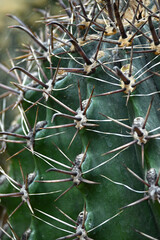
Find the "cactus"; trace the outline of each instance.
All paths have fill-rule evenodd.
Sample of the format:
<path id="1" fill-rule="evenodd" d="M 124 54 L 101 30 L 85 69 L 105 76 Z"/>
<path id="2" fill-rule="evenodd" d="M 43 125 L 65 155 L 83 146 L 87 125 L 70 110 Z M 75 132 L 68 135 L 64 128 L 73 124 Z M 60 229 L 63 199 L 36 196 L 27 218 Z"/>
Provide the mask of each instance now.
<path id="1" fill-rule="evenodd" d="M 27 239 L 31 240 L 62 239 L 92 239 L 96 240 L 135 239 L 160 239 L 160 212 L 159 161 L 160 148 L 159 143 L 160 132 L 159 127 L 159 75 L 159 58 L 160 52 L 159 29 L 159 16 L 160 2 L 154 1 L 82 1 L 70 1 L 66 4 L 59 0 L 64 12 L 58 16 L 51 16 L 47 11 L 40 11 L 43 15 L 41 19 L 45 31 L 35 33 L 17 17 L 18 25 L 14 25 L 9 28 L 21 30 L 24 35 L 28 34 L 31 38 L 31 42 L 22 49 L 22 55 L 11 61 L 12 65 L 10 69 L 1 64 L 1 69 L 9 72 L 11 86 L 0 85 L 6 93 L 2 95 L 3 101 L 3 107 L 1 111 L 1 128 L 0 137 L 2 154 L 8 163 L 6 169 L 1 167 L 0 196 L 2 206 L 7 210 L 0 231 L 2 239 Z M 17 117 L 7 130 L 5 124 L 5 115 L 8 111 L 16 111 Z M 6 102 L 9 96 L 13 98 L 13 104 L 8 107 Z"/>

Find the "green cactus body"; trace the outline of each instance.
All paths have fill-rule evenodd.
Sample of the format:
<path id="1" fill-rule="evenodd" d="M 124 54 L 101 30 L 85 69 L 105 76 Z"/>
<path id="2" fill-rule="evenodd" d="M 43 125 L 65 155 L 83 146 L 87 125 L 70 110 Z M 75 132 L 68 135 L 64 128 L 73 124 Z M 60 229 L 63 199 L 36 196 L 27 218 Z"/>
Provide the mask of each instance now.
<path id="1" fill-rule="evenodd" d="M 27 80 L 25 84 L 14 84 L 18 90 L 24 91 L 22 100 L 17 107 L 21 113 L 18 123 L 20 127 L 12 133 L 20 135 L 7 134 L 2 126 L 1 139 L 2 144 L 8 139 L 6 157 L 11 156 L 6 174 L 1 167 L 1 179 L 6 175 L 6 180 L 1 181 L 0 188 L 1 204 L 7 209 L 7 213 L 9 225 L 6 231 L 1 226 L 2 239 L 27 239 L 31 240 L 62 239 L 87 239 L 102 240 L 129 239 L 160 238 L 160 202 L 158 182 L 159 178 L 159 160 L 160 150 L 158 137 L 160 132 L 159 127 L 159 81 L 159 40 L 150 42 L 144 35 L 152 39 L 149 24 L 157 28 L 158 8 L 158 3 L 151 6 L 146 3 L 129 2 L 124 10 L 124 2 L 120 1 L 119 6 L 111 1 L 82 1 L 74 1 L 66 8 L 65 25 L 61 24 L 62 18 L 46 18 L 48 34 L 53 44 L 47 42 L 38 43 L 37 49 L 37 37 L 32 37 L 36 43 L 34 53 L 32 47 L 28 48 L 32 61 L 28 71 L 24 74 Z M 146 178 L 148 170 L 153 168 L 157 171 L 157 176 L 152 176 L 155 180 L 148 182 Z M 142 117 L 144 121 L 140 127 L 132 122 L 138 117 Z M 18 65 L 11 69 L 24 72 Z M 123 27 L 119 25 L 118 15 L 120 13 Z M 81 47 L 79 39 L 85 42 Z M 145 53 L 145 48 L 153 50 Z M 11 197 L 10 193 L 16 193 L 15 197 Z M 108 19 L 112 19 L 107 28 Z M 85 40 L 84 38 L 87 29 L 88 33 Z M 24 141 L 20 144 L 13 141 Z M 139 30 L 135 29 L 132 25 L 136 26 Z M 131 202 L 134 206 L 128 206 Z M 55 37 L 61 39 L 56 41 Z M 143 200 L 138 203 L 139 198 Z M 27 33 L 27 28 L 23 30 Z M 154 99 L 150 96 L 154 94 Z M 19 208 L 15 210 L 19 204 Z"/>

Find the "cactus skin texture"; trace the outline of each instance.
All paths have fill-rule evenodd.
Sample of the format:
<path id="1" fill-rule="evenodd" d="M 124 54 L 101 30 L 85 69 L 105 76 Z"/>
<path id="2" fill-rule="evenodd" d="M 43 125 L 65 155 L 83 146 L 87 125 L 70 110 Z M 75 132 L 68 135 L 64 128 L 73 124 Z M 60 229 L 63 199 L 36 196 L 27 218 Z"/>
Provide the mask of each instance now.
<path id="1" fill-rule="evenodd" d="M 3 221 L 4 223 L 0 228 L 1 239 L 27 239 L 31 240 L 66 239 L 122 240 L 133 239 L 160 239 L 160 193 L 158 184 L 160 165 L 160 148 L 159 143 L 160 131 L 159 92 L 160 88 L 159 79 L 159 59 L 160 51 L 159 28 L 159 1 L 90 1 L 68 1 L 68 6 L 62 1 L 58 1 L 63 8 L 63 14 L 55 17 L 42 10 L 44 30 L 43 34 L 33 34 L 30 29 L 17 18 L 18 24 L 11 27 L 31 36 L 30 45 L 24 47 L 25 52 L 12 64 L 9 74 L 11 84 L 8 90 L 4 85 L 0 85 L 6 93 L 3 97 L 3 108 L 1 112 L 1 126 L 0 139 L 2 147 L 1 151 L 9 164 L 5 171 L 1 167 L 0 197 L 2 206 L 6 208 L 6 216 Z M 5 125 L 5 112 L 18 110 L 19 115 L 7 131 Z M 12 95 L 14 104 L 8 110 L 7 99 Z"/>

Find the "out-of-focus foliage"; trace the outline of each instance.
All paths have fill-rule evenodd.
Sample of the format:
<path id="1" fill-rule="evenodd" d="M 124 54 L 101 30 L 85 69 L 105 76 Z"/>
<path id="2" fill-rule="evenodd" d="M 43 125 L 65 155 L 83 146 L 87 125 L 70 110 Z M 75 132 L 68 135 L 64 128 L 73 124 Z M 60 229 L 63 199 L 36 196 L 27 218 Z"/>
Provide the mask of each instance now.
<path id="1" fill-rule="evenodd" d="M 38 20 L 40 19 L 42 15 L 36 10 L 39 9 L 44 9 L 49 10 L 51 14 L 55 14 L 59 12 L 59 7 L 57 3 L 57 0 L 51 1 L 53 0 L 33 0 L 35 1 L 29 0 L 0 0 L 1 5 L 0 10 L 0 62 L 10 68 L 11 66 L 8 54 L 14 59 L 14 57 L 18 55 L 17 52 L 21 45 L 23 44 L 27 44 L 31 42 L 31 39 L 25 33 L 25 38 L 21 31 L 18 30 L 8 29 L 9 26 L 13 25 L 17 25 L 20 24 L 6 15 L 10 14 L 14 15 L 16 16 L 23 21 L 26 25 L 31 26 L 33 31 L 38 28 L 41 24 Z M 7 74 L 2 71 L 1 72 L 0 83 L 6 84 L 8 81 L 9 83 Z M 0 112 L 2 108 L 2 102 L 0 98 Z M 0 89 L 0 94 L 2 94 L 4 90 Z M 9 116 L 10 119 L 13 116 Z M 8 119 L 8 116 L 5 118 Z"/>
<path id="2" fill-rule="evenodd" d="M 1 61 L 3 61 L 9 57 L 7 56 L 6 55 L 6 50 L 7 48 L 12 52 L 15 54 L 15 46 L 19 46 L 19 42 L 21 42 L 21 38 L 22 34 L 17 31 L 8 31 L 8 26 L 14 24 L 18 24 L 5 15 L 10 14 L 11 14 L 15 15 L 25 22 L 25 24 L 31 25 L 33 29 L 38 27 L 36 26 L 39 24 L 35 21 L 40 18 L 40 14 L 32 9 L 36 8 L 43 9 L 46 9 L 45 8 L 50 10 L 51 14 L 54 14 L 59 11 L 59 9 L 57 5 L 57 1 L 45 0 L 33 0 L 35 1 L 27 0 L 0 0 L 1 5 L 0 10 L 0 33 L 1 31 L 0 38 L 0 57 Z"/>

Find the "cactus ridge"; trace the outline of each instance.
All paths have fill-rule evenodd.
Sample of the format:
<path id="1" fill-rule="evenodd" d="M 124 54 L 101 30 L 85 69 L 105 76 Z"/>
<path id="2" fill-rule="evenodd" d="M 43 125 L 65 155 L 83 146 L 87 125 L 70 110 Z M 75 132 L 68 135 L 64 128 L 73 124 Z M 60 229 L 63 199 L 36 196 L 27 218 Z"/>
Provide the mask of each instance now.
<path id="1" fill-rule="evenodd" d="M 0 84 L 0 88 L 4 91 L 0 96 L 2 104 L 0 123 L 0 151 L 8 164 L 0 169 L 0 200 L 5 212 L 0 229 L 0 236 L 3 240 L 12 239 L 44 240 L 49 239 L 61 240 L 66 239 L 86 240 L 145 239 L 160 239 L 160 225 L 159 156 L 160 152 L 159 141 L 160 134 L 159 129 L 160 118 L 159 105 L 159 59 L 160 51 L 159 28 L 159 17 L 160 1 L 104 1 L 80 0 L 68 1 L 58 0 L 62 10 L 61 14 L 53 16 L 49 12 L 39 10 L 42 15 L 41 21 L 43 29 L 35 32 L 17 17 L 13 15 L 7 15 L 19 24 L 10 26 L 10 30 L 19 30 L 24 36 L 29 35 L 30 42 L 22 46 L 21 55 L 14 59 L 10 57 L 11 67 L 0 64 L 0 69 L 8 74 L 10 85 Z M 8 128 L 5 123 L 9 111 L 15 112 L 15 119 Z M 141 199 L 138 194 L 144 194 Z"/>

